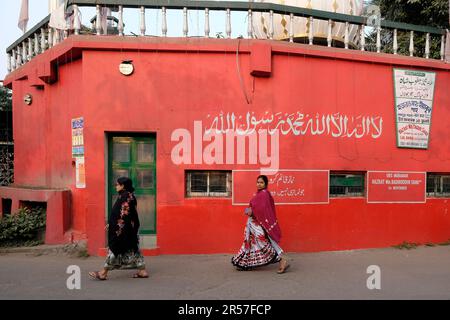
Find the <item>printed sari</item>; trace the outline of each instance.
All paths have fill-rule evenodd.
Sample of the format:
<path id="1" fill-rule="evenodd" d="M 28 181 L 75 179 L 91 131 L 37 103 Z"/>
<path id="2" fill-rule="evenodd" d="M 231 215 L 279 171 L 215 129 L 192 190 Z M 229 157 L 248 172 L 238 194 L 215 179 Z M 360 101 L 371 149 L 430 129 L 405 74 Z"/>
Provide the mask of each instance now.
<path id="1" fill-rule="evenodd" d="M 278 244 L 281 238 L 281 231 L 276 217 L 274 201 L 268 190 L 264 189 L 256 193 L 250 202 L 250 206 L 252 210 L 252 215 L 248 218 L 244 233 L 244 241 L 238 253 L 232 257 L 232 264 L 240 270 L 249 270 L 253 268 L 279 262 L 283 251 Z"/>

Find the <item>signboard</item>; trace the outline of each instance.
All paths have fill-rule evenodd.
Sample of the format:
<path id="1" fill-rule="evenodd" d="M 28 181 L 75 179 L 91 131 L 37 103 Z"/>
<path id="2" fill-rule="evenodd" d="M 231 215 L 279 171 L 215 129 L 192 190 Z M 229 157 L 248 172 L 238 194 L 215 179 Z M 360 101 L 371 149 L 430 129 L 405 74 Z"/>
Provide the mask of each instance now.
<path id="1" fill-rule="evenodd" d="M 416 71 L 412 70 L 394 69 L 394 88 L 395 100 L 397 147 L 427 149 L 428 147 L 432 112 L 434 95 L 435 78 L 436 76 L 435 72 Z"/>
<path id="2" fill-rule="evenodd" d="M 368 171 L 367 176 L 367 203 L 426 203 L 426 172 L 421 172 Z"/>
<path id="3" fill-rule="evenodd" d="M 267 175 L 269 182 L 268 189 L 274 198 L 276 205 L 299 204 L 329 204 L 329 170 L 280 170 L 271 175 Z M 232 199 L 233 205 L 248 205 L 256 190 L 256 179 L 260 174 L 260 170 L 233 170 L 233 184 Z"/>

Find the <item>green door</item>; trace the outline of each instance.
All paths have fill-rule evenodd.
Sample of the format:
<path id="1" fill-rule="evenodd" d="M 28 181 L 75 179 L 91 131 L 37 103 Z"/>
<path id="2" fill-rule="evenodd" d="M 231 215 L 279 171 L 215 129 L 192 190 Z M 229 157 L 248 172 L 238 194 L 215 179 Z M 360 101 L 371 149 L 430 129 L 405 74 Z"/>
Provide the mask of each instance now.
<path id="1" fill-rule="evenodd" d="M 108 141 L 109 156 L 108 175 L 108 202 L 109 207 L 108 216 L 117 197 L 117 193 L 115 189 L 115 183 L 118 177 L 124 176 L 132 179 L 138 204 L 137 208 L 140 221 L 140 234 L 145 235 L 152 235 L 156 234 L 156 140 L 155 136 L 149 135 L 123 134 L 110 134 Z"/>

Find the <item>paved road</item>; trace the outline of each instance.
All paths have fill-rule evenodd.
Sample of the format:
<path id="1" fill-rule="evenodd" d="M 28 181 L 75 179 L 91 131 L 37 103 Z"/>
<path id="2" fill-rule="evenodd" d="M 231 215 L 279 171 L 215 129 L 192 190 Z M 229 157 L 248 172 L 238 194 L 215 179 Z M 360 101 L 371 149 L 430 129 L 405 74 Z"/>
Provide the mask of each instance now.
<path id="1" fill-rule="evenodd" d="M 236 271 L 230 264 L 230 255 L 167 255 L 145 258 L 150 274 L 149 279 L 131 279 L 132 271 L 112 271 L 109 281 L 93 281 L 88 278 L 88 271 L 99 269 L 103 262 L 103 258 L 94 257 L 84 258 L 73 258 L 61 255 L 46 255 L 36 256 L 28 253 L 0 254 L 0 299 L 174 299 L 268 299 L 273 300 L 290 299 L 450 299 L 450 246 L 438 246 L 404 250 L 391 248 L 332 252 L 290 254 L 292 266 L 286 274 L 276 275 L 277 265 L 273 265 L 249 272 Z M 66 281 L 69 276 L 66 272 L 68 265 L 78 265 L 81 270 L 81 290 L 67 290 Z M 379 265 L 381 273 L 381 290 L 367 288 L 367 280 L 371 275 L 366 272 L 369 265 Z"/>

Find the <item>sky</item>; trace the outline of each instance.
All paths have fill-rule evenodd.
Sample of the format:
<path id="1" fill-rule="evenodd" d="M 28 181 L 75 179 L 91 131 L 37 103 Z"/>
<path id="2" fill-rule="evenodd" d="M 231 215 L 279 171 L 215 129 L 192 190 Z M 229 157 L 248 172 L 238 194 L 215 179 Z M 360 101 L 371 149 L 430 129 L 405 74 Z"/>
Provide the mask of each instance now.
<path id="1" fill-rule="evenodd" d="M 18 27 L 18 19 L 20 11 L 21 0 L 0 0 L 0 80 L 3 80 L 7 74 L 6 49 L 18 39 L 23 33 Z M 29 0 L 29 19 L 27 31 L 35 25 L 48 15 L 48 0 Z M 161 36 L 161 10 L 146 10 L 146 34 L 151 35 L 157 35 Z M 167 17 L 168 31 L 168 36 L 182 36 L 182 12 L 177 10 L 170 10 Z M 138 9 L 124 9 L 125 34 L 139 34 L 139 13 Z M 189 36 L 203 35 L 204 31 L 204 16 L 202 12 L 191 11 L 189 15 Z M 211 31 L 210 35 L 214 36 L 219 32 L 225 33 L 225 13 L 211 12 L 210 17 Z M 238 30 L 232 27 L 232 37 L 235 38 L 246 33 L 246 17 L 244 13 L 235 13 L 232 13 L 232 26 L 240 26 L 245 27 L 245 30 Z M 85 26 L 90 26 L 89 20 L 95 16 L 95 8 L 81 8 L 82 22 Z"/>

